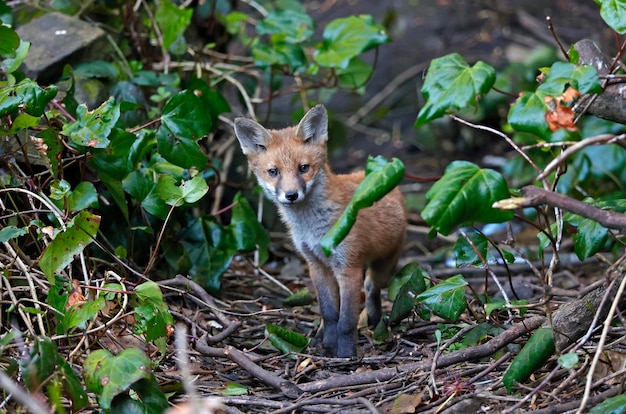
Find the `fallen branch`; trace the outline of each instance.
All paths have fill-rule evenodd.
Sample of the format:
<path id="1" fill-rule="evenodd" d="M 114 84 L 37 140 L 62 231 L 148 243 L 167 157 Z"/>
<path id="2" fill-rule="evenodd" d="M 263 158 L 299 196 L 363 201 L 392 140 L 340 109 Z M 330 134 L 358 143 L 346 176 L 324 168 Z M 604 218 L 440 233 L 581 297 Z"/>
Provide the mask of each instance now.
<path id="1" fill-rule="evenodd" d="M 526 186 L 521 189 L 523 197 L 519 197 L 502 200 L 494 203 L 493 207 L 503 209 L 515 209 L 527 207 L 534 207 L 546 204 L 551 206 L 560 208 L 567 211 L 595 221 L 604 227 L 622 231 L 626 231 L 626 214 L 622 214 L 614 211 L 604 210 L 555 192 L 545 190 L 535 186 Z"/>
<path id="2" fill-rule="evenodd" d="M 290 381 L 280 377 L 262 368 L 245 355 L 243 352 L 231 346 L 227 346 L 223 348 L 210 347 L 206 341 L 206 336 L 202 336 L 196 343 L 196 350 L 207 356 L 226 358 L 232 361 L 266 384 L 281 391 L 288 397 L 293 399 L 298 397 L 304 392 L 298 386 Z"/>
<path id="3" fill-rule="evenodd" d="M 534 330 L 544 323 L 546 317 L 536 316 L 516 324 L 491 340 L 483 344 L 453 352 L 440 357 L 437 363 L 437 368 L 444 368 L 462 362 L 471 361 L 492 355 L 521 336 Z M 337 388 L 388 381 L 403 373 L 411 373 L 429 370 L 432 364 L 431 360 L 405 364 L 390 368 L 355 373 L 302 384 L 298 385 L 303 391 L 314 393 Z"/>

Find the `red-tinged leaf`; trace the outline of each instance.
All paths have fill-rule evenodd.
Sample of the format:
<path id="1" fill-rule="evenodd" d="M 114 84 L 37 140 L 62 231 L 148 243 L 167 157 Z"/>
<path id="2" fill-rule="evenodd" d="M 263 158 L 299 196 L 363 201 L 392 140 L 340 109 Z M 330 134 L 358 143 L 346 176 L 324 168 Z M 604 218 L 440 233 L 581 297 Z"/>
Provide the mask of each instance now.
<path id="1" fill-rule="evenodd" d="M 552 101 L 554 103 L 549 107 L 551 107 L 545 114 L 545 119 L 548 125 L 549 129 L 553 132 L 559 129 L 565 129 L 573 132 L 578 130 L 578 128 L 574 122 L 575 116 L 574 111 L 570 108 L 562 105 L 559 100 L 548 97 L 548 101 Z"/>

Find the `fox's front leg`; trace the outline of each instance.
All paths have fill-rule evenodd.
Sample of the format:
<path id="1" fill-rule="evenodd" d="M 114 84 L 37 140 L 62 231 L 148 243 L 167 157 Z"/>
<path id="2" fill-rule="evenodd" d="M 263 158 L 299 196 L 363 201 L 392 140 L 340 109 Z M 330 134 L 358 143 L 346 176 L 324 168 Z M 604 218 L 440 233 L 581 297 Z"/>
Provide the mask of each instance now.
<path id="1" fill-rule="evenodd" d="M 324 264 L 316 260 L 309 260 L 309 272 L 316 290 L 321 313 L 323 321 L 323 347 L 326 354 L 330 356 L 337 356 L 337 328 L 340 317 L 340 302 L 339 286 L 331 270 Z"/>
<path id="2" fill-rule="evenodd" d="M 338 280 L 340 292 L 340 302 L 339 321 L 337 327 L 337 357 L 352 357 L 357 355 L 356 348 L 358 336 L 357 328 L 360 311 L 361 293 L 361 289 L 363 282 L 363 267 L 355 267 L 346 269 L 338 269 L 334 272 Z"/>

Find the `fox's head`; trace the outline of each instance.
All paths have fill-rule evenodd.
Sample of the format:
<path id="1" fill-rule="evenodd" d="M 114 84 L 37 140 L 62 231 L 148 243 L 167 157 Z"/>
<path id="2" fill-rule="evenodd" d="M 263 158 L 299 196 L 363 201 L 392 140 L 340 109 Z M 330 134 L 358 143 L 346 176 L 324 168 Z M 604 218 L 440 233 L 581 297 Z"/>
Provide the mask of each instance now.
<path id="1" fill-rule="evenodd" d="M 240 143 L 243 152 L 247 157 L 251 168 L 265 192 L 274 201 L 286 205 L 300 203 L 305 200 L 309 192 L 319 180 L 323 179 L 327 157 L 328 121 L 327 111 L 323 105 L 317 105 L 307 112 L 297 126 L 278 130 L 268 130 L 252 119 L 237 117 L 234 123 L 235 133 Z"/>

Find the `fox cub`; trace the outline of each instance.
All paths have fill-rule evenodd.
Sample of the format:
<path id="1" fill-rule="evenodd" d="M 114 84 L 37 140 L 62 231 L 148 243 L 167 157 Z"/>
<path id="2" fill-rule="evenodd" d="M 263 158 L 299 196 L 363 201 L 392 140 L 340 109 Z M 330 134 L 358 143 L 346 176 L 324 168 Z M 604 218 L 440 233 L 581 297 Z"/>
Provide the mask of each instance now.
<path id="1" fill-rule="evenodd" d="M 356 357 L 357 328 L 364 271 L 367 266 L 365 281 L 366 303 L 369 325 L 376 326 L 382 316 L 380 289 L 386 286 L 394 269 L 403 243 L 406 227 L 406 214 L 402 195 L 397 188 L 371 207 L 360 211 L 356 222 L 349 234 L 330 257 L 325 256 L 320 246 L 320 240 L 340 216 L 364 176 L 363 172 L 337 176 L 332 172 L 327 159 L 328 117 L 324 106 L 318 105 L 308 111 L 297 126 L 279 130 L 268 130 L 253 120 L 239 117 L 235 120 L 234 130 L 251 168 L 268 197 L 276 204 L 283 220 L 288 227 L 295 247 L 305 257 L 317 293 L 324 325 L 323 344 L 325 352 L 331 356 L 344 357 Z"/>

